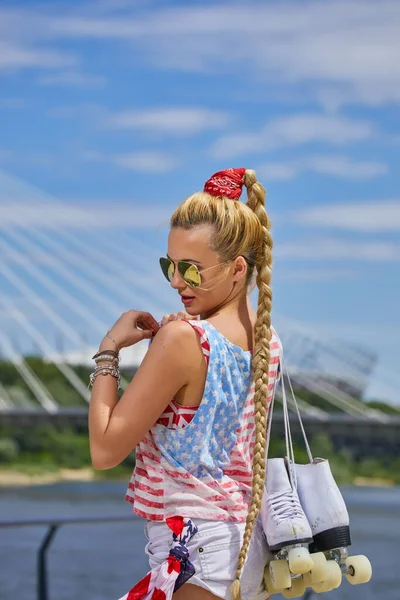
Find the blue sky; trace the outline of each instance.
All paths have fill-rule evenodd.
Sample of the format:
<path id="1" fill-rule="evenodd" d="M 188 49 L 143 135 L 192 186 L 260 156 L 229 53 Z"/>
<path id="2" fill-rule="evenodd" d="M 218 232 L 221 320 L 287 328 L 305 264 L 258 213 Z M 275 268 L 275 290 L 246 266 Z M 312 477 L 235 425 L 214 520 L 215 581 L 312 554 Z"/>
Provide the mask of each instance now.
<path id="1" fill-rule="evenodd" d="M 56 225 L 72 231 L 89 229 L 118 242 L 118 231 L 125 229 L 160 255 L 165 249 L 167 216 L 179 202 L 202 185 L 213 172 L 229 166 L 253 167 L 268 191 L 267 206 L 272 220 L 275 245 L 274 284 L 274 315 L 276 323 L 295 323 L 320 335 L 335 336 L 374 351 L 380 356 L 367 395 L 400 402 L 399 340 L 400 181 L 398 167 L 400 140 L 399 104 L 400 100 L 400 14 L 397 1 L 367 2 L 270 2 L 244 1 L 184 2 L 110 1 L 64 3 L 52 2 L 2 2 L 0 6 L 0 168 L 6 180 L 9 175 L 44 192 L 25 196 L 23 183 L 13 185 L 14 206 L 0 201 L 1 226 L 4 232 L 17 213 L 20 225 L 46 228 Z M 62 201 L 63 210 L 50 210 L 52 198 Z M 47 193 L 46 211 L 37 207 Z M 29 201 L 32 210 L 14 210 Z"/>

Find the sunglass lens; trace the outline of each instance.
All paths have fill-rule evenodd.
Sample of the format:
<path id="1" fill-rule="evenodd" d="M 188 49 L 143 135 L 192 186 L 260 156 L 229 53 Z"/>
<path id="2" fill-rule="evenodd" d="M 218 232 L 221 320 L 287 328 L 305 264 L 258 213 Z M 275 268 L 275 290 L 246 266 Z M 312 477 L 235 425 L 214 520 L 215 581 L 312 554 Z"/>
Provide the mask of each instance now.
<path id="1" fill-rule="evenodd" d="M 161 256 L 160 261 L 160 265 L 163 273 L 167 280 L 171 282 L 173 278 L 174 274 L 174 263 L 167 258 Z"/>
<path id="2" fill-rule="evenodd" d="M 201 277 L 199 272 L 197 266 L 193 265 L 193 264 L 181 261 L 178 266 L 179 271 L 187 284 L 191 287 L 198 287 L 201 282 Z"/>

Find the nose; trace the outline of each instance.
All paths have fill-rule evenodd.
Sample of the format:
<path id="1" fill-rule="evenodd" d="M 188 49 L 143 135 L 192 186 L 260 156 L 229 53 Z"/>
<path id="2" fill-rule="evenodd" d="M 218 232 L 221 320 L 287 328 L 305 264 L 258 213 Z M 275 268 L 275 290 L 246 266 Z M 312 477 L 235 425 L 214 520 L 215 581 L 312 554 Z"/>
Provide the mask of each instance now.
<path id="1" fill-rule="evenodd" d="M 171 281 L 170 282 L 171 287 L 178 290 L 183 290 L 186 286 L 186 284 L 183 279 L 177 268 L 175 268 L 173 277 Z"/>

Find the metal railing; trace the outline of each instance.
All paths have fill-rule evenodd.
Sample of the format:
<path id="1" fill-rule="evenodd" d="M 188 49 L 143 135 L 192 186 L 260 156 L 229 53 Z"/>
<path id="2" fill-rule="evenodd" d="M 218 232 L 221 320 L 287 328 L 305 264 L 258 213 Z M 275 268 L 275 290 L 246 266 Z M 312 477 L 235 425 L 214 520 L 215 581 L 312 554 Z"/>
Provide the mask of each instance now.
<path id="1" fill-rule="evenodd" d="M 127 521 L 132 522 L 132 515 L 117 516 L 82 517 L 51 519 L 22 519 L 6 521 L 0 521 L 0 528 L 11 528 L 41 526 L 47 526 L 46 534 L 37 550 L 37 569 L 36 567 L 37 577 L 36 588 L 37 592 L 36 596 L 37 600 L 49 600 L 48 587 L 47 556 L 47 552 L 56 533 L 61 526 L 73 524 L 94 523 L 105 523 Z"/>
<path id="2" fill-rule="evenodd" d="M 49 600 L 48 587 L 47 556 L 47 552 L 56 533 L 61 526 L 71 524 L 104 523 L 128 521 L 132 522 L 132 515 L 114 516 L 82 517 L 59 519 L 24 519 L 5 521 L 0 521 L 0 528 L 11 528 L 41 526 L 47 526 L 46 533 L 37 551 L 37 579 L 36 588 L 37 592 L 36 596 L 37 600 Z M 302 600 L 309 600 L 313 594 L 312 589 L 307 589 Z"/>

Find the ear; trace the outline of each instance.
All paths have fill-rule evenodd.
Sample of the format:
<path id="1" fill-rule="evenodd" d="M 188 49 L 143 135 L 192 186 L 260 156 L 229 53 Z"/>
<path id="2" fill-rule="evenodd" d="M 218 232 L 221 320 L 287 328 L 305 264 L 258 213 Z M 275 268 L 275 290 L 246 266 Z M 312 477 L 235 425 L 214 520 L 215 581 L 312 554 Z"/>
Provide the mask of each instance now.
<path id="1" fill-rule="evenodd" d="M 233 268 L 233 281 L 240 281 L 244 279 L 246 277 L 247 271 L 248 266 L 246 261 L 243 256 L 240 256 L 235 259 L 235 262 Z"/>

